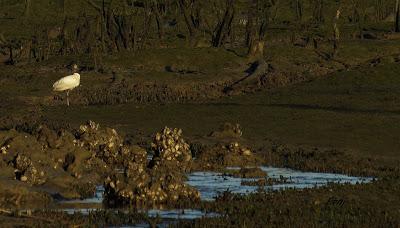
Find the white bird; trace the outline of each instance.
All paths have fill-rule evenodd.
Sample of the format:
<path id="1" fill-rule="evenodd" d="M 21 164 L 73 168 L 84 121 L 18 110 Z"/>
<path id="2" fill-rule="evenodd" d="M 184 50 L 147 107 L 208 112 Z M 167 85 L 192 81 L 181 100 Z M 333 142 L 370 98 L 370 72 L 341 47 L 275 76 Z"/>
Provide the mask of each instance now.
<path id="1" fill-rule="evenodd" d="M 67 90 L 67 106 L 69 106 L 69 91 L 73 89 L 78 86 L 79 86 L 80 82 L 80 74 L 76 73 L 72 74 L 74 75 L 70 75 L 62 78 L 57 81 L 53 84 L 53 91 L 58 91 L 58 92 Z"/>

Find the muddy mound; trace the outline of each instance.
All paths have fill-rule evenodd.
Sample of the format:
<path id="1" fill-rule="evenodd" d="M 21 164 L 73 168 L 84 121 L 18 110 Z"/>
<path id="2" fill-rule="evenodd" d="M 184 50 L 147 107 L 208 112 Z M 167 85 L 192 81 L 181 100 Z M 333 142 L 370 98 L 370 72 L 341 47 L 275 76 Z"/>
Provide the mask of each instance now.
<path id="1" fill-rule="evenodd" d="M 32 188 L 25 183 L 13 181 L 1 181 L 0 188 L 0 208 L 8 208 L 6 209 L 14 208 L 29 207 L 33 209 L 36 208 L 43 208 L 51 204 L 53 200 L 51 196 L 45 192 L 32 190 Z"/>
<path id="2" fill-rule="evenodd" d="M 243 133 L 238 123 L 234 124 L 230 123 L 224 123 L 217 131 L 213 131 L 210 135 L 211 137 L 220 138 L 237 138 L 241 137 Z"/>
<path id="3" fill-rule="evenodd" d="M 248 148 L 241 145 L 237 142 L 233 142 L 228 144 L 221 144 L 219 143 L 213 146 L 207 147 L 203 149 L 203 151 L 199 152 L 195 160 L 194 169 L 199 170 L 219 170 L 223 169 L 228 166 L 237 166 L 241 167 L 250 166 L 254 166 L 260 164 L 261 160 L 259 157 Z"/>
<path id="4" fill-rule="evenodd" d="M 14 130 L 0 132 L 0 145 L 2 153 L 0 154 L 0 158 L 3 164 L 7 164 L 8 167 L 14 169 L 13 178 L 20 181 L 26 182 L 33 185 L 38 185 L 43 184 L 46 180 L 46 174 L 49 173 L 49 167 L 51 166 L 51 162 L 47 159 L 42 144 L 38 142 L 35 136 L 25 133 L 20 133 Z"/>
<path id="5" fill-rule="evenodd" d="M 196 201 L 200 200 L 200 195 L 198 191 L 184 183 L 186 179 L 185 173 L 191 168 L 192 157 L 188 145 L 182 137 L 182 129 L 171 129 L 166 126 L 163 130 L 155 135 L 151 150 L 154 154 L 146 168 L 147 161 L 142 159 L 131 161 L 125 169 L 123 173 L 117 173 L 108 177 L 105 182 L 105 187 L 106 202 L 109 206 L 134 205 L 149 206 L 154 205 L 175 203 L 179 200 L 186 201 Z"/>
<path id="6" fill-rule="evenodd" d="M 154 155 L 149 162 L 147 150 L 131 144 L 118 134 L 116 130 L 111 128 L 103 128 L 98 124 L 92 121 L 88 121 L 77 129 L 71 130 L 62 129 L 54 130 L 45 125 L 32 126 L 25 128 L 0 131 L 0 162 L 1 174 L 0 181 L 2 185 L 18 185 L 36 194 L 50 194 L 57 199 L 81 198 L 90 196 L 94 193 L 96 184 L 105 183 L 107 204 L 112 205 L 139 204 L 144 205 L 177 202 L 177 199 L 195 201 L 200 199 L 198 191 L 185 184 L 185 173 L 191 169 L 192 158 L 188 143 L 182 138 L 182 130 L 166 128 L 155 135 L 150 152 Z M 37 191 L 40 187 L 44 191 Z"/>
<path id="7" fill-rule="evenodd" d="M 242 138 L 243 132 L 239 124 L 223 123 L 219 128 L 219 129 L 212 132 L 208 135 L 208 142 L 204 141 L 192 143 L 191 146 L 193 148 L 195 159 L 193 168 L 196 170 L 211 170 L 224 172 L 225 168 L 231 166 L 245 167 L 252 166 L 250 167 L 256 166 L 262 163 L 262 159 L 258 155 L 251 151 L 249 147 L 242 145 L 246 140 Z M 215 143 L 211 145 L 209 142 Z"/>
<path id="8" fill-rule="evenodd" d="M 93 193 L 95 189 L 95 184 L 101 181 L 102 177 L 118 164 L 125 162 L 129 162 L 128 158 L 133 159 L 132 151 L 138 151 L 137 149 L 122 144 L 122 138 L 118 135 L 114 129 L 105 128 L 101 129 L 99 125 L 91 121 L 86 124 L 81 125 L 79 129 L 71 131 L 62 128 L 56 131 L 45 125 L 31 126 L 17 130 L 13 129 L 4 131 L 0 131 L 0 147 L 1 151 L 0 158 L 2 169 L 2 174 L 6 174 L 0 180 L 1 182 L 5 178 L 26 183 L 29 186 L 41 186 L 53 193 L 55 192 L 59 198 L 79 198 Z M 143 149 L 139 152 L 143 154 Z M 9 172 L 12 168 L 13 172 Z"/>
<path id="9" fill-rule="evenodd" d="M 65 165 L 67 162 L 71 163 L 71 157 L 74 157 L 74 161 L 78 167 L 83 166 L 83 159 L 79 158 L 89 157 L 86 151 L 76 148 L 73 144 L 74 137 L 70 132 L 62 130 L 56 132 L 50 129 L 47 126 L 43 125 L 35 129 L 30 129 L 28 133 L 24 131 L 10 130 L 0 131 L 0 165 L 1 169 L 0 184 L 4 188 L 0 193 L 0 198 L 15 199 L 10 205 L 10 207 L 19 207 L 36 201 L 34 205 L 41 205 L 37 201 L 42 201 L 44 197 L 48 203 L 51 195 L 55 194 L 62 198 L 78 198 L 83 196 L 83 192 L 94 191 L 93 186 L 88 186 L 87 190 L 83 190 L 82 186 L 81 176 L 76 171 Z M 80 173 L 86 174 L 90 174 L 90 172 L 82 168 Z M 21 198 L 26 198 L 26 200 L 18 200 Z M 85 177 L 87 183 L 89 178 Z M 92 184 L 94 187 L 94 180 Z"/>

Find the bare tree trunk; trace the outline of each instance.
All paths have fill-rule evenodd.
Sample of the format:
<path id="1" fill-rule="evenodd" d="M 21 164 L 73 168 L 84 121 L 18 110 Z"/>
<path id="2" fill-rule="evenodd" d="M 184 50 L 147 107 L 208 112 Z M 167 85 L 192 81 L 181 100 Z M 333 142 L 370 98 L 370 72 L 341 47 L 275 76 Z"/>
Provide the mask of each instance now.
<path id="1" fill-rule="evenodd" d="M 144 11 L 143 24 L 143 28 L 141 34 L 140 32 L 140 37 L 141 41 L 140 48 L 143 49 L 145 48 L 146 44 L 150 34 L 150 26 L 152 19 L 153 14 L 152 13 L 151 5 L 147 2 L 144 5 Z"/>
<path id="2" fill-rule="evenodd" d="M 28 17 L 31 16 L 31 0 L 25 0 L 25 6 L 24 13 L 24 17 Z"/>
<path id="3" fill-rule="evenodd" d="M 188 2 L 185 0 L 179 0 L 178 3 L 182 13 L 189 32 L 189 41 L 191 46 L 195 45 L 197 36 L 199 31 L 200 21 L 200 15 L 201 7 L 196 4 L 198 2 L 194 0 L 192 2 Z"/>
<path id="4" fill-rule="evenodd" d="M 101 47 L 102 51 L 105 52 L 109 50 L 113 51 L 115 46 L 114 44 L 114 40 L 112 35 L 115 34 L 111 31 L 114 23 L 111 23 L 111 16 L 112 18 L 111 9 L 111 5 L 113 0 L 111 0 L 106 3 L 106 1 L 102 0 L 102 2 L 101 6 L 99 6 L 91 0 L 86 0 L 87 3 L 91 6 L 99 13 L 100 17 L 100 25 L 101 29 L 100 33 Z M 107 40 L 105 39 L 108 38 Z"/>
<path id="5" fill-rule="evenodd" d="M 341 12 L 341 7 L 340 5 L 336 12 L 336 15 L 334 20 L 333 29 L 333 57 L 336 56 L 337 52 L 338 52 L 340 36 L 340 31 L 338 26 L 338 22 L 340 18 Z"/>
<path id="6" fill-rule="evenodd" d="M 247 52 L 249 58 L 262 58 L 264 53 L 266 31 L 267 29 L 267 25 L 269 18 L 269 7 L 258 0 L 252 0 L 251 6 L 248 13 L 247 41 L 248 49 L 248 54 Z M 256 14 L 259 8 L 261 8 L 262 14 L 260 15 Z"/>
<path id="7" fill-rule="evenodd" d="M 246 35 L 246 44 L 249 48 L 250 51 L 251 47 L 250 46 L 254 43 L 256 32 L 255 23 L 256 17 L 255 10 L 254 10 L 257 6 L 257 0 L 253 0 L 251 1 L 251 5 L 249 8 L 247 16 Z"/>
<path id="8" fill-rule="evenodd" d="M 296 15 L 298 22 L 301 22 L 302 21 L 303 13 L 303 5 L 301 0 L 296 0 L 296 7 L 295 5 L 296 11 Z"/>
<path id="9" fill-rule="evenodd" d="M 220 47 L 223 43 L 229 33 L 230 33 L 233 19 L 235 14 L 234 7 L 235 0 L 227 0 L 226 4 L 226 8 L 224 16 L 220 22 L 218 24 L 214 32 L 213 36 L 212 43 L 214 47 Z"/>
<path id="10" fill-rule="evenodd" d="M 323 0 L 314 0 L 314 4 L 313 17 L 315 21 L 319 23 L 323 22 L 324 18 L 323 17 Z"/>
<path id="11" fill-rule="evenodd" d="M 61 55 L 65 55 L 66 54 L 67 44 L 67 32 L 66 30 L 68 19 L 65 15 L 64 18 L 64 20 L 63 25 L 61 29 L 60 40 L 61 44 L 61 48 L 60 48 L 59 52 Z"/>
<path id="12" fill-rule="evenodd" d="M 107 51 L 106 46 L 105 37 L 107 28 L 106 17 L 105 0 L 102 0 L 102 3 L 101 10 L 99 10 L 100 18 L 100 35 L 101 45 L 102 51 L 103 53 Z"/>
<path id="13" fill-rule="evenodd" d="M 56 3 L 57 1 L 57 6 L 62 10 L 63 16 L 64 18 L 65 16 L 65 11 L 66 13 L 65 9 L 66 3 L 67 0 L 57 0 Z"/>
<path id="14" fill-rule="evenodd" d="M 400 32 L 400 4 L 399 0 L 396 0 L 395 17 L 395 32 Z"/>
<path id="15" fill-rule="evenodd" d="M 382 0 L 376 0 L 375 5 L 376 15 L 375 17 L 376 21 L 379 21 L 383 19 L 383 9 L 382 11 L 383 5 Z"/>
<path id="16" fill-rule="evenodd" d="M 13 55 L 13 49 L 11 45 L 9 47 L 9 57 L 8 64 L 12 65 L 16 64 L 15 63 Z"/>
<path id="17" fill-rule="evenodd" d="M 162 14 L 163 9 L 158 1 L 153 1 L 152 6 L 153 9 L 151 10 L 154 12 L 156 21 L 158 34 L 160 41 L 161 43 L 164 37 L 164 19 Z"/>

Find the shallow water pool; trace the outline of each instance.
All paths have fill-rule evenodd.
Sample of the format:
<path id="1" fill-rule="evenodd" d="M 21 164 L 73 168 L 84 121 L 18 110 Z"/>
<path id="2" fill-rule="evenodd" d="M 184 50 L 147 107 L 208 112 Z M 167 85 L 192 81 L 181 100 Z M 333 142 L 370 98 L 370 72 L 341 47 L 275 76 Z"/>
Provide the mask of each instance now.
<path id="1" fill-rule="evenodd" d="M 282 183 L 262 186 L 266 190 L 283 190 L 289 188 L 302 189 L 322 186 L 331 183 L 349 184 L 366 183 L 371 182 L 373 178 L 356 177 L 339 174 L 327 173 L 305 172 L 295 170 L 286 168 L 279 168 L 262 166 L 261 169 L 266 172 L 269 178 L 274 178 L 279 179 L 283 177 L 289 181 Z M 229 176 L 216 172 L 194 172 L 187 175 L 188 179 L 186 183 L 198 189 L 201 195 L 201 200 L 208 201 L 214 200 L 216 196 L 222 192 L 229 190 L 233 193 L 246 194 L 256 192 L 261 186 L 253 186 L 242 185 L 242 181 L 255 181 L 260 178 L 241 178 Z M 78 213 L 87 214 L 92 211 L 103 209 L 102 205 L 104 190 L 104 186 L 97 186 L 94 197 L 81 200 L 75 200 L 61 201 L 63 208 L 62 210 L 69 214 Z M 190 209 L 162 210 L 155 209 L 146 211 L 150 217 L 154 217 L 158 216 L 165 219 L 193 219 L 205 217 L 214 217 L 219 215 L 214 213 L 208 213 L 198 210 Z M 68 205 L 74 206 L 79 205 L 79 208 L 69 208 Z M 237 167 L 228 167 L 228 169 L 240 169 Z"/>
<path id="2" fill-rule="evenodd" d="M 322 186 L 331 183 L 339 183 L 343 184 L 346 183 L 352 184 L 361 183 L 367 183 L 373 180 L 373 178 L 356 177 L 339 174 L 327 173 L 305 172 L 295 170 L 286 168 L 279 168 L 262 166 L 261 169 L 266 172 L 269 178 L 273 178 L 280 179 L 282 177 L 288 179 L 288 183 L 279 184 L 275 184 L 268 186 L 262 186 L 266 190 L 280 190 L 290 188 L 302 189 Z M 200 192 L 202 200 L 212 200 L 220 193 L 227 190 L 231 191 L 233 193 L 246 194 L 256 192 L 259 186 L 250 186 L 242 185 L 242 181 L 255 181 L 260 178 L 240 178 L 223 175 L 224 174 L 213 172 L 195 172 L 188 175 L 187 183 L 192 186 L 197 188 Z M 240 169 L 237 167 L 230 167 L 227 169 Z"/>

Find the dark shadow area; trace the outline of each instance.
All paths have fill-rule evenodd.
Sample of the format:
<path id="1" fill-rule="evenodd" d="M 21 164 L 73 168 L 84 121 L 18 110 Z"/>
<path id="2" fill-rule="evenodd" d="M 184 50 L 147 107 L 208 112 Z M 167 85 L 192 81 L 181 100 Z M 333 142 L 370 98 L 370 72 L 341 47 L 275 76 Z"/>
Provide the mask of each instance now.
<path id="1" fill-rule="evenodd" d="M 235 86 L 236 86 L 250 77 L 254 75 L 254 76 L 258 76 L 263 74 L 267 72 L 269 68 L 269 64 L 264 61 L 266 60 L 258 60 L 250 64 L 249 68 L 244 71 L 247 75 L 241 78 L 233 83 L 229 86 L 225 87 L 223 91 L 225 93 L 229 93 L 233 91 Z"/>

